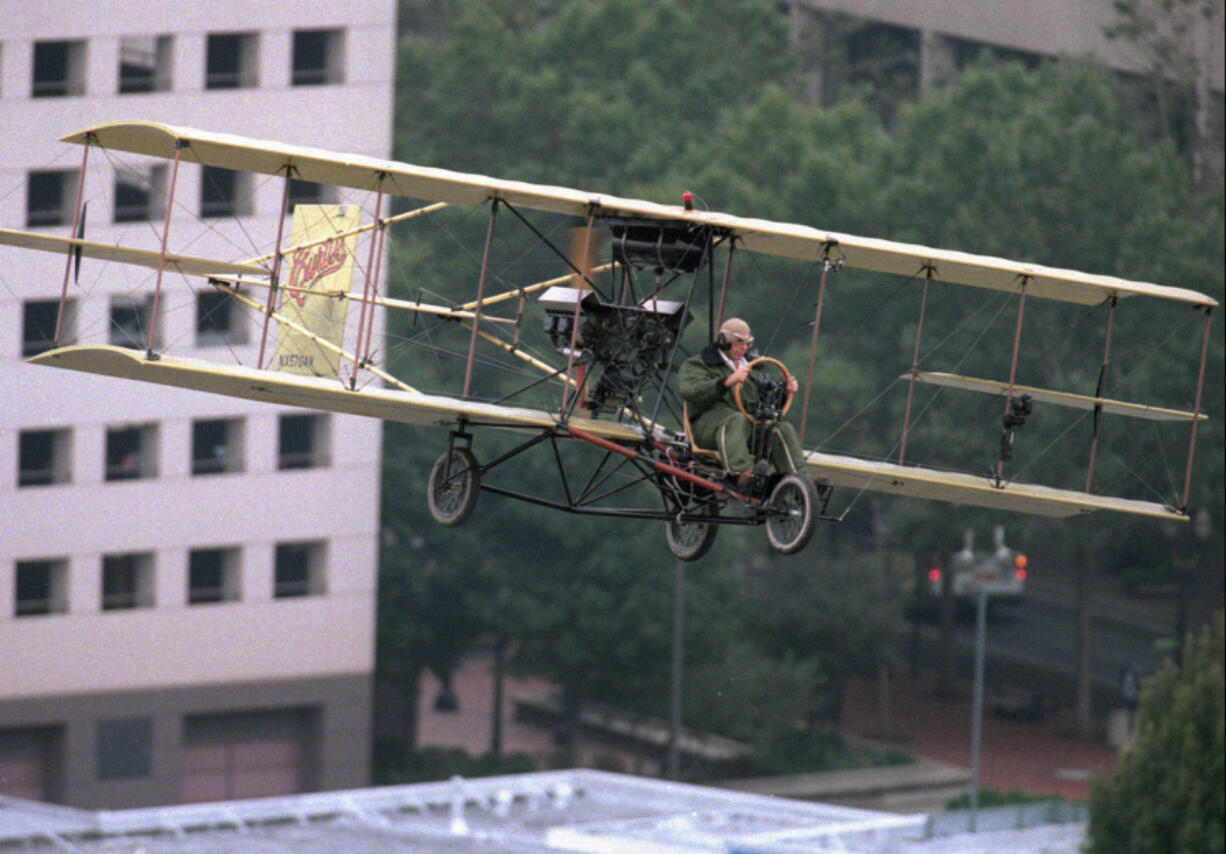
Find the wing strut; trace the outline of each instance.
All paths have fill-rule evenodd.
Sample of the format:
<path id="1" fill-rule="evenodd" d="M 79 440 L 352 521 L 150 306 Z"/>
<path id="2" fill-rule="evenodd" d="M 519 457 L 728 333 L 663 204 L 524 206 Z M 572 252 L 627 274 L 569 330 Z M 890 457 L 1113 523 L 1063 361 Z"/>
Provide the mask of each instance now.
<path id="1" fill-rule="evenodd" d="M 185 140 L 180 139 L 175 142 L 175 153 L 166 209 L 166 216 L 161 241 L 159 262 L 157 270 L 154 297 L 151 309 L 147 344 L 146 357 L 151 360 L 158 358 L 153 349 L 156 333 L 158 310 L 168 248 L 168 240 L 172 213 L 174 209 L 174 197 L 179 169 L 182 159 L 182 153 L 188 144 Z"/>
<path id="2" fill-rule="evenodd" d="M 369 314 L 369 325 L 373 328 L 374 318 L 374 305 L 370 302 L 372 279 L 377 293 L 377 279 L 374 275 L 377 247 L 381 242 L 382 229 L 376 234 L 371 234 L 368 261 L 365 273 L 362 302 L 360 306 L 357 336 L 354 346 L 354 356 L 353 369 L 350 379 L 350 390 L 356 388 L 357 376 L 365 360 L 363 357 L 364 341 L 367 337 L 367 319 Z M 384 184 L 388 174 L 384 172 L 379 175 L 377 187 L 374 216 L 376 223 L 380 219 L 384 194 Z"/>
<path id="3" fill-rule="evenodd" d="M 1185 482 L 1181 499 L 1181 510 L 1187 515 L 1187 506 L 1192 470 L 1197 428 L 1201 404 L 1211 321 L 1212 307 L 1205 307 L 1205 322 L 1200 363 L 1195 398 L 1194 412 L 1185 477 Z"/>
<path id="4" fill-rule="evenodd" d="M 799 433 L 802 442 L 804 441 L 811 388 L 815 363 L 824 296 L 829 271 L 833 268 L 837 271 L 842 268 L 842 260 L 832 264 L 830 257 L 830 251 L 838 242 L 832 239 L 827 241 L 823 250 L 822 267 L 816 304 L 811 339 L 811 349 L 801 415 Z"/>
<path id="5" fill-rule="evenodd" d="M 477 289 L 477 303 L 474 309 L 472 332 L 470 339 L 465 372 L 465 376 L 462 396 L 464 400 L 470 399 L 472 377 L 475 360 L 475 351 L 480 325 L 484 292 L 488 274 L 489 263 L 499 203 L 498 199 L 494 199 L 491 204 L 491 208 Z"/>
<path id="6" fill-rule="evenodd" d="M 275 246 L 277 250 L 274 255 L 268 295 L 265 309 L 257 367 L 263 370 L 269 322 L 273 314 L 273 310 L 279 286 L 279 277 L 282 261 L 284 256 L 280 249 L 282 245 L 284 223 L 288 208 L 288 201 L 291 184 L 291 166 L 287 165 L 283 168 L 285 172 Z"/>
<path id="7" fill-rule="evenodd" d="M 582 297 L 576 299 L 572 319 L 570 341 L 567 354 L 566 383 L 563 388 L 561 411 L 564 418 L 566 415 L 572 379 L 575 369 L 575 356 L 580 325 L 579 320 L 582 302 Z M 588 283 L 587 260 L 590 256 L 593 227 L 596 209 L 594 205 L 589 208 L 585 230 L 583 251 L 581 257 L 578 283 L 582 291 Z M 582 391 L 577 391 L 576 402 L 582 397 Z M 577 378 L 577 384 L 582 384 L 584 377 Z"/>
<path id="8" fill-rule="evenodd" d="M 898 464 L 902 465 L 904 461 L 915 385 L 919 374 L 918 367 L 918 360 L 926 311 L 926 304 L 930 286 L 935 273 L 934 267 L 929 264 L 924 269 L 925 276 L 913 354 L 913 358 L 904 415 L 904 421 L 900 444 Z"/>

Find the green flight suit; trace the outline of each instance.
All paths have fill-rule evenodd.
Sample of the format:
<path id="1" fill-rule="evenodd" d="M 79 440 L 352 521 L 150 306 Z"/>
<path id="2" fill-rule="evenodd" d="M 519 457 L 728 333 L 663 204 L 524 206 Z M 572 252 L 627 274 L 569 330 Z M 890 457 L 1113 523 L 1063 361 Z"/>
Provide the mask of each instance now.
<path id="1" fill-rule="evenodd" d="M 686 402 L 694 442 L 700 447 L 718 451 L 722 462 L 730 472 L 739 473 L 752 466 L 754 461 L 751 451 L 753 425 L 736 408 L 732 389 L 724 386 L 724 379 L 733 372 L 712 343 L 697 355 L 683 361 L 678 374 L 680 395 Z M 790 424 L 780 421 L 773 430 L 769 450 L 769 461 L 778 472 L 796 472 L 804 468 L 803 453 L 795 432 Z M 751 380 L 742 384 L 741 398 L 746 410 L 752 413 L 757 403 L 757 388 Z"/>

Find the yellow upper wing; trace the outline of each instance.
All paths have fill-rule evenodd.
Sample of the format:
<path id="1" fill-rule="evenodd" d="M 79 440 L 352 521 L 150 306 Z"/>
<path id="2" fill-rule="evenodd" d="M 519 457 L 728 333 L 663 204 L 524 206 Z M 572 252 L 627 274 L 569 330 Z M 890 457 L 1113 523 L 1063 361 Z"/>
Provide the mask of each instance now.
<path id="1" fill-rule="evenodd" d="M 474 204 L 497 199 L 519 206 L 580 216 L 593 210 L 603 215 L 683 220 L 725 230 L 747 250 L 818 262 L 833 244 L 847 266 L 903 275 L 930 270 L 935 280 L 1016 293 L 1024 280 L 1030 296 L 1094 305 L 1109 299 L 1140 295 L 1204 306 L 1215 306 L 1215 299 L 1194 291 L 996 258 L 819 230 L 808 226 L 739 217 L 547 185 L 538 185 L 360 156 L 338 154 L 320 149 L 142 121 L 124 121 L 94 125 L 62 138 L 68 141 L 170 159 L 178 152 L 183 161 L 266 174 L 287 174 L 304 181 L 368 190 L 382 186 L 385 193 L 454 204 Z"/>

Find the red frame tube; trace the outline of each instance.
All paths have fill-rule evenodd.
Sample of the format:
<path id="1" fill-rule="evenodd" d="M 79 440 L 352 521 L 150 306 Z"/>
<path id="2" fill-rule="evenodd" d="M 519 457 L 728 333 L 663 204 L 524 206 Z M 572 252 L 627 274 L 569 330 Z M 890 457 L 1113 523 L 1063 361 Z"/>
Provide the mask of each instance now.
<path id="1" fill-rule="evenodd" d="M 639 453 L 612 441 L 567 424 L 565 428 L 570 435 L 631 459 L 639 459 L 649 463 L 655 469 L 675 476 L 716 493 L 727 493 L 747 503 L 757 504 L 758 502 L 730 489 L 725 485 L 692 473 L 673 465 L 656 460 L 644 459 Z"/>

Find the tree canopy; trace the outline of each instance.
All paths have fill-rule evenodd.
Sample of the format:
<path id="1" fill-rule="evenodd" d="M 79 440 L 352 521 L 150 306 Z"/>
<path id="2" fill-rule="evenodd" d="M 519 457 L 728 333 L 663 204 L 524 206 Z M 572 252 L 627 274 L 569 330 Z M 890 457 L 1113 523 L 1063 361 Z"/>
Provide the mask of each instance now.
<path id="1" fill-rule="evenodd" d="M 1223 298 L 1223 201 L 1219 190 L 1194 183 L 1188 162 L 1167 137 L 1142 134 L 1124 84 L 1099 66 L 1077 61 L 1048 62 L 1033 68 L 985 59 L 883 119 L 862 92 L 826 109 L 801 102 L 804 81 L 782 17 L 755 0 L 605 0 L 563 4 L 457 0 L 447 5 L 443 31 L 402 38 L 397 94 L 396 157 L 411 162 L 673 202 L 687 189 L 708 208 L 1188 287 Z M 390 426 L 386 433 L 385 558 L 381 581 L 388 654 L 413 655 L 416 667 L 442 667 L 485 637 L 512 640 L 519 664 L 555 680 L 573 694 L 650 705 L 666 693 L 672 560 L 655 525 L 641 522 L 589 522 L 490 496 L 463 529 L 438 529 L 425 514 L 420 487 L 443 442 L 420 442 L 417 428 Z M 955 550 L 964 526 L 1002 521 L 998 513 L 850 495 L 854 512 L 806 552 L 779 564 L 751 532 L 726 531 L 700 572 L 690 572 L 688 656 L 697 689 L 716 695 L 721 667 L 744 669 L 753 656 L 776 662 L 765 683 L 791 687 L 801 677 L 822 685 L 881 665 L 889 653 L 837 628 L 830 614 L 857 614 L 856 571 L 872 573 L 873 602 L 897 588 L 897 556 Z M 896 379 L 910 365 L 921 282 L 844 270 L 827 293 L 807 445 L 884 457 L 896 454 L 906 392 Z M 1108 387 L 1125 397 L 1190 408 L 1203 318 L 1177 312 L 1132 311 L 1121 305 Z M 942 286 L 933 290 L 921 367 L 950 371 L 973 358 L 994 378 L 1006 374 L 1014 311 L 1001 296 Z M 758 258 L 739 270 L 730 306 L 753 324 L 759 342 L 796 367 L 806 362 L 816 275 Z M 1101 360 L 1104 311 L 1028 305 L 1021 369 L 1039 385 L 1092 392 Z M 1000 405 L 925 392 L 919 397 L 909 461 L 945 460 L 976 471 L 995 461 Z M 480 223 L 398 242 L 391 274 L 403 296 L 424 288 L 456 301 L 471 299 Z M 1181 435 L 1114 423 L 1103 428 L 1099 481 L 1105 490 L 1140 478 L 1141 497 L 1169 501 L 1178 490 Z M 1045 409 L 1028 427 L 1017 470 L 1082 488 L 1091 423 Z M 1199 435 L 1192 503 L 1223 517 L 1223 335 L 1219 321 L 1210 341 L 1206 424 Z M 1011 544 L 1031 538 L 1058 549 L 1059 526 L 1008 518 Z M 1162 536 L 1147 523 L 1103 516 L 1104 541 Z M 858 624 L 882 641 L 896 635 L 901 614 L 883 605 Z M 399 356 L 401 368 L 433 364 L 434 356 Z M 1102 561 L 1136 561 L 1135 550 L 1100 554 Z M 407 322 L 392 333 L 421 342 L 424 334 Z M 707 324 L 695 323 L 685 346 L 700 346 Z M 546 477 L 529 462 L 524 480 Z"/>

